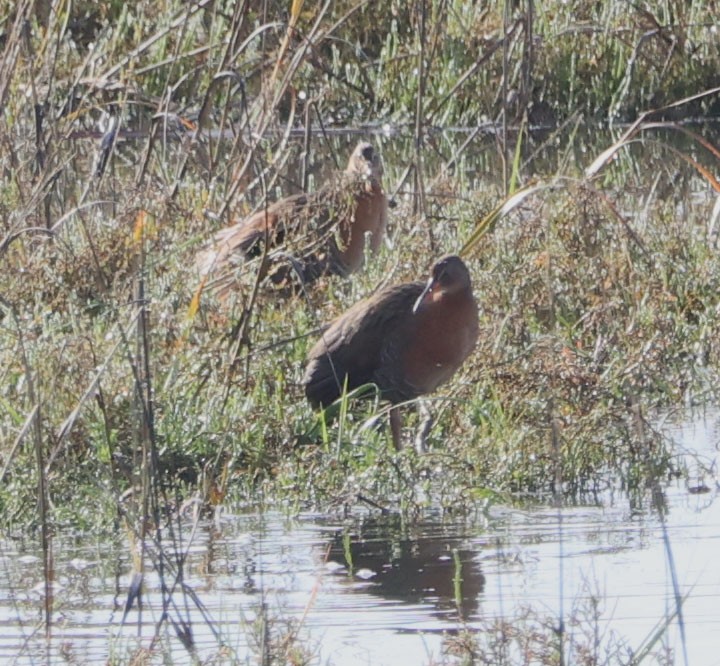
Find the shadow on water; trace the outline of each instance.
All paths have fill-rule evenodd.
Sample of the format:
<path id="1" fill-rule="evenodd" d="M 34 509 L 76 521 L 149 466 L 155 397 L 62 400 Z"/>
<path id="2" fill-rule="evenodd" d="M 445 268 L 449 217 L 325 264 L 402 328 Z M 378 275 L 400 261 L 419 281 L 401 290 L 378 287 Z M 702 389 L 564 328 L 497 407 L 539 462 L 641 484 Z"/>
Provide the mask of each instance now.
<path id="1" fill-rule="evenodd" d="M 0 663 L 30 664 L 54 660 L 75 663 L 127 663 L 142 654 L 151 662 L 186 663 L 190 658 L 217 663 L 256 663 L 264 653 L 283 663 L 291 644 L 306 650 L 306 663 L 369 664 L 452 663 L 447 642 L 470 636 L 476 654 L 494 660 L 502 649 L 509 663 L 525 663 L 518 656 L 524 648 L 541 652 L 558 643 L 560 620 L 568 627 L 562 647 L 570 664 L 584 650 L 595 650 L 598 663 L 616 663 L 636 651 L 667 617 L 671 619 L 653 653 L 663 652 L 671 663 L 681 663 L 683 644 L 691 662 L 707 664 L 720 624 L 716 601 L 720 588 L 718 529 L 720 522 L 717 475 L 718 422 L 715 416 L 676 428 L 677 455 L 685 460 L 692 483 L 671 482 L 663 488 L 667 514 L 629 509 L 626 496 L 607 494 L 601 506 L 534 507 L 516 508 L 497 506 L 463 522 L 430 515 L 410 526 L 395 516 L 368 515 L 348 521 L 320 515 L 222 515 L 214 521 L 182 524 L 187 552 L 183 581 L 166 612 L 174 619 L 155 635 L 163 606 L 158 570 L 145 572 L 141 609 L 135 604 L 122 624 L 128 586 L 133 576 L 133 557 L 122 533 L 100 541 L 95 536 L 60 532 L 55 537 L 54 624 L 50 643 L 44 643 L 41 615 L 43 589 L 41 560 L 35 539 L 6 539 L 0 542 Z M 676 593 L 683 599 L 684 642 L 677 632 Z M 504 647 L 491 643 L 501 635 Z"/>
<path id="2" fill-rule="evenodd" d="M 368 518 L 355 527 L 346 529 L 332 539 L 328 553 L 328 561 L 341 563 L 351 590 L 402 602 L 429 604 L 434 608 L 433 614 L 441 619 L 468 620 L 477 617 L 479 599 L 483 591 L 485 580 L 475 552 L 467 543 L 470 536 L 466 525 L 428 522 L 405 527 L 398 515 Z M 356 580 L 365 580 L 367 584 L 358 586 Z"/>

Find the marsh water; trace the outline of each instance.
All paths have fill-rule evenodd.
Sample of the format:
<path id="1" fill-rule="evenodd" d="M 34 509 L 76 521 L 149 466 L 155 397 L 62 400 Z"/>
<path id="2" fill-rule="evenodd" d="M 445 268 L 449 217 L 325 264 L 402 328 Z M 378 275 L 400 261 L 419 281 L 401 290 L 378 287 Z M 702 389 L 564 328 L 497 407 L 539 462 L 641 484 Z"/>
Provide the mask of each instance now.
<path id="1" fill-rule="evenodd" d="M 354 518 L 309 514 L 289 518 L 277 513 L 246 515 L 226 513 L 198 525 L 187 519 L 178 538 L 178 551 L 187 553 L 183 594 L 176 588 L 169 611 L 172 621 L 152 644 L 162 609 L 158 571 L 149 566 L 140 600 L 123 616 L 133 577 L 132 551 L 123 533 L 100 540 L 95 536 L 60 530 L 53 539 L 55 580 L 52 634 L 46 639 L 41 619 L 44 593 L 42 560 L 37 538 L 8 538 L 0 542 L 0 664 L 127 662 L 138 647 L 147 648 L 147 663 L 271 663 L 258 645 L 298 641 L 313 664 L 430 664 L 452 659 L 447 650 L 453 638 L 468 629 L 483 644 L 504 619 L 517 628 L 563 627 L 577 646 L 596 646 L 598 663 L 607 663 L 601 655 L 609 641 L 622 655 L 636 654 L 664 621 L 671 623 L 653 652 L 672 652 L 676 663 L 720 664 L 720 505 L 717 481 L 720 416 L 713 413 L 673 427 L 678 454 L 689 465 L 691 483 L 669 481 L 662 492 L 662 508 L 639 506 L 621 492 L 608 491 L 592 505 L 516 509 L 495 505 L 459 520 L 431 513 L 419 522 L 404 526 L 395 516 L 370 511 Z M 564 663 L 577 663 L 579 656 L 568 646 Z M 681 620 L 676 615 L 678 598 L 684 599 Z"/>

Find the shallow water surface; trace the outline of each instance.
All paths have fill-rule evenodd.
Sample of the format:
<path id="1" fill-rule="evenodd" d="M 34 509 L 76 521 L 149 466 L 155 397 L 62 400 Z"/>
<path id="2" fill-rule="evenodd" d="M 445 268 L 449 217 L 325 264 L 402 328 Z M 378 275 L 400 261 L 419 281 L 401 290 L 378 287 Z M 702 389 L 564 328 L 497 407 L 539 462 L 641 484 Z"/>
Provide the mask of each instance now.
<path id="1" fill-rule="evenodd" d="M 720 507 L 716 480 L 718 425 L 713 418 L 677 429 L 678 455 L 686 456 L 695 484 L 690 488 L 672 483 L 665 489 L 666 515 L 630 508 L 627 497 L 607 497 L 605 505 L 521 510 L 497 506 L 471 520 L 453 521 L 429 518 L 420 524 L 403 525 L 396 516 L 369 515 L 344 520 L 309 514 L 290 520 L 276 514 L 258 516 L 226 515 L 213 523 L 202 524 L 190 541 L 191 525 L 187 525 L 177 552 L 187 551 L 185 574 L 186 596 L 176 590 L 169 613 L 176 625 L 150 644 L 161 615 L 161 588 L 156 568 L 146 575 L 142 611 L 135 604 L 122 622 L 132 572 L 130 549 L 122 536 L 99 543 L 95 537 L 62 532 L 55 537 L 54 625 L 51 640 L 46 643 L 42 626 L 43 578 L 41 560 L 36 541 L 4 540 L 0 542 L 0 663 L 99 663 L 111 659 L 124 664 L 138 646 L 151 649 L 150 662 L 190 663 L 193 657 L 177 635 L 184 635 L 199 661 L 217 663 L 261 663 L 260 642 L 283 644 L 293 638 L 312 653 L 311 663 L 392 665 L 437 663 L 452 660 L 443 647 L 461 629 L 470 629 L 485 646 L 496 619 L 505 618 L 515 627 L 557 629 L 562 616 L 567 634 L 566 663 L 577 663 L 581 647 L 596 644 L 598 664 L 638 651 L 644 640 L 676 609 L 673 570 L 679 595 L 687 597 L 683 606 L 684 642 L 676 618 L 655 650 L 673 649 L 676 663 L 684 664 L 683 645 L 689 664 L 720 664 L 720 566 Z M 614 645 L 614 658 L 603 658 L 605 646 Z M 171 581 L 172 558 L 166 564 L 165 579 Z M 514 663 L 525 663 L 511 648 Z"/>

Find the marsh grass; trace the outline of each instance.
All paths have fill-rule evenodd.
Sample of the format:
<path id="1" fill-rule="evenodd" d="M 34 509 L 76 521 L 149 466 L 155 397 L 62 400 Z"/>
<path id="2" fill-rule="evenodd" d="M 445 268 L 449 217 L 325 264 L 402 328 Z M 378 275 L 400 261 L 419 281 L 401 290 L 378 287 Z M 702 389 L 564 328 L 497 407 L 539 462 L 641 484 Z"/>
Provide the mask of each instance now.
<path id="1" fill-rule="evenodd" d="M 24 480 L 34 467 L 22 443 L 33 431 L 36 449 L 48 457 L 49 495 L 56 510 L 100 486 L 99 503 L 112 512 L 115 494 L 138 483 L 149 456 L 163 479 L 197 488 L 204 498 L 323 503 L 345 497 L 345 478 L 367 478 L 357 491 L 386 500 L 427 465 L 408 450 L 384 471 L 386 431 L 368 425 L 382 404 L 353 402 L 338 420 L 324 424 L 316 446 L 317 419 L 304 404 L 297 385 L 305 352 L 319 326 L 380 284 L 421 276 L 437 253 L 459 249 L 504 193 L 495 183 L 478 187 L 472 171 L 493 160 L 491 144 L 426 138 L 431 124 L 444 125 L 511 110 L 495 98 L 505 56 L 505 89 L 523 92 L 525 108 L 547 100 L 560 120 L 609 108 L 631 107 L 673 93 L 674 71 L 699 77 L 711 60 L 713 38 L 698 2 L 678 16 L 670 5 L 628 16 L 617 7 L 568 9 L 503 17 L 501 4 L 481 9 L 450 3 L 420 3 L 403 18 L 371 4 L 292 11 L 288 30 L 244 7 L 228 13 L 203 1 L 188 8 L 101 4 L 71 16 L 29 12 L 29 4 L 7 14 L 3 88 L 5 146 L 3 273 L 3 431 L 14 444 L 5 465 L 7 517 L 35 503 L 35 491 Z M 644 435 L 656 410 L 690 399 L 715 373 L 717 267 L 704 219 L 709 203 L 689 204 L 676 188 L 683 160 L 705 165 L 698 140 L 675 149 L 657 132 L 640 137 L 647 152 L 621 150 L 593 182 L 578 175 L 589 164 L 566 153 L 548 188 L 538 189 L 495 225 L 468 253 L 481 306 L 483 333 L 477 352 L 449 388 L 431 401 L 439 416 L 431 437 L 431 468 L 448 467 L 449 505 L 483 485 L 493 492 L 547 492 L 559 479 L 570 494 L 591 488 L 606 473 L 617 474 L 629 488 L 670 469 L 661 435 Z M 341 102 L 348 121 L 376 117 L 415 119 L 413 146 L 387 141 L 388 189 L 399 183 L 391 228 L 393 243 L 351 284 L 328 278 L 299 296 L 280 296 L 257 281 L 257 264 L 242 267 L 232 299 L 221 303 L 202 290 L 191 268 L 194 253 L 221 222 L 325 177 L 343 160 L 344 143 L 320 136 L 309 154 L 287 134 L 302 120 L 308 130 Z M 572 83 L 594 62 L 621 60 L 633 52 L 632 68 L 563 98 L 546 76 L 525 91 L 532 72 L 557 71 L 566 48 L 574 48 Z M 499 145 L 508 168 L 501 182 L 523 183 L 549 144 L 531 134 Z M 102 150 L 105 166 L 91 141 L 100 113 L 110 119 Z M 673 108 L 675 113 L 712 107 L 718 95 L 704 95 Z M 578 142 L 576 125 L 562 125 L 551 140 Z M 422 52 L 424 88 L 418 97 L 415 57 Z M 419 52 L 413 36 L 419 20 L 426 35 Z M 32 31 L 23 43 L 17 25 L 27 18 Z M 643 177 L 649 159 L 659 168 L 651 182 Z M 654 139 L 665 161 L 658 164 L 649 144 Z M 502 40 L 485 58 L 491 34 Z M 330 146 L 336 162 L 319 162 Z M 551 439 L 559 441 L 559 456 L 548 449 Z M 643 71 L 643 90 L 631 84 Z M 359 40 L 365 51 L 348 51 Z"/>
<path id="2" fill-rule="evenodd" d="M 414 515 L 430 504 L 459 512 L 482 497 L 586 497 L 617 481 L 642 503 L 657 480 L 677 473 L 666 441 L 653 426 L 658 411 L 717 395 L 719 266 L 712 226 L 711 174 L 718 160 L 696 137 L 678 148 L 659 133 L 639 136 L 589 176 L 582 173 L 615 139 L 588 144 L 578 129 L 581 119 L 622 120 L 718 86 L 720 67 L 712 6 L 658 2 L 645 9 L 614 3 L 553 3 L 535 15 L 529 2 L 510 12 L 504 4 L 424 1 L 409 3 L 327 3 L 319 7 L 282 3 L 112 3 L 1 3 L 0 156 L 0 345 L 1 521 L 6 526 L 40 527 L 46 540 L 54 524 L 99 525 L 123 517 L 140 540 L 189 498 L 212 511 L 223 504 L 328 508 L 368 502 Z M 438 254 L 459 250 L 508 190 L 537 176 L 553 143 L 566 147 L 545 177 L 553 186 L 535 191 L 491 227 L 466 254 L 481 307 L 482 338 L 472 358 L 448 387 L 429 400 L 436 415 L 427 456 L 408 448 L 396 455 L 389 445 L 383 404 L 369 400 L 344 404 L 338 419 L 321 423 L 304 402 L 299 384 L 304 356 L 322 324 L 383 284 L 422 277 Z M 242 266 L 232 298 L 223 302 L 204 292 L 192 267 L 194 255 L 215 229 L 281 196 L 317 185 L 343 162 L 351 140 L 325 131 L 331 126 L 376 126 L 392 122 L 401 136 L 375 139 L 385 156 L 387 188 L 396 198 L 388 246 L 350 283 L 328 277 L 299 295 L 278 294 L 260 281 L 256 262 Z M 718 110 L 718 94 L 702 94 L 647 118 L 680 117 Z M 436 130 L 459 125 L 477 128 L 460 139 Z M 407 439 L 418 421 L 410 405 L 405 408 Z M 529 132 L 533 125 L 552 125 L 550 136 Z M 50 581 L 52 556 L 48 545 L 45 558 Z"/>
<path id="3" fill-rule="evenodd" d="M 638 665 L 644 663 L 669 665 L 677 663 L 674 651 L 656 639 L 651 641 L 647 650 L 639 649 L 614 632 L 607 633 L 603 624 L 606 614 L 602 597 L 594 595 L 582 598 L 570 612 L 565 633 L 559 630 L 555 618 L 540 615 L 536 609 L 528 608 L 520 610 L 516 616 L 510 619 L 489 620 L 483 630 L 462 630 L 446 639 L 442 658 L 435 663 L 468 666 L 475 664 L 552 665 L 570 663 L 593 665 L 614 664 Z"/>

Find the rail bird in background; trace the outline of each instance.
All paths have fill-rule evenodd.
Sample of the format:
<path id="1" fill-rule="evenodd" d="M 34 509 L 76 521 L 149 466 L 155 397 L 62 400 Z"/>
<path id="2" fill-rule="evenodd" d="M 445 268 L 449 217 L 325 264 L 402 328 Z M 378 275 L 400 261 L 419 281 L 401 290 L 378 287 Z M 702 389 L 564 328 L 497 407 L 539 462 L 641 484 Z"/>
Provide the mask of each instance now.
<path id="1" fill-rule="evenodd" d="M 266 242 L 268 250 L 283 246 L 284 252 L 270 255 L 271 262 L 288 258 L 302 282 L 308 283 L 327 273 L 345 276 L 362 268 L 366 247 L 377 253 L 383 239 L 387 220 L 388 201 L 382 185 L 383 165 L 380 156 L 369 142 L 359 142 L 355 148 L 344 172 L 313 193 L 296 195 L 285 198 L 217 233 L 210 244 L 199 253 L 196 260 L 196 267 L 201 276 L 216 276 L 221 283 L 235 267 L 246 259 L 263 255 Z M 272 281 L 282 282 L 289 276 L 289 270 L 283 270 Z"/>
<path id="2" fill-rule="evenodd" d="M 378 386 L 381 396 L 396 405 L 431 392 L 452 377 L 472 351 L 478 338 L 478 307 L 474 297 L 468 268 L 458 256 L 450 255 L 442 258 L 433 266 L 431 276 L 427 283 L 413 282 L 388 287 L 357 303 L 334 321 L 308 353 L 308 362 L 302 382 L 308 399 L 314 407 L 326 407 L 339 398 L 345 390 L 350 391 L 370 382 Z M 402 421 L 398 408 L 394 406 L 389 413 L 394 444 L 400 449 Z"/>

